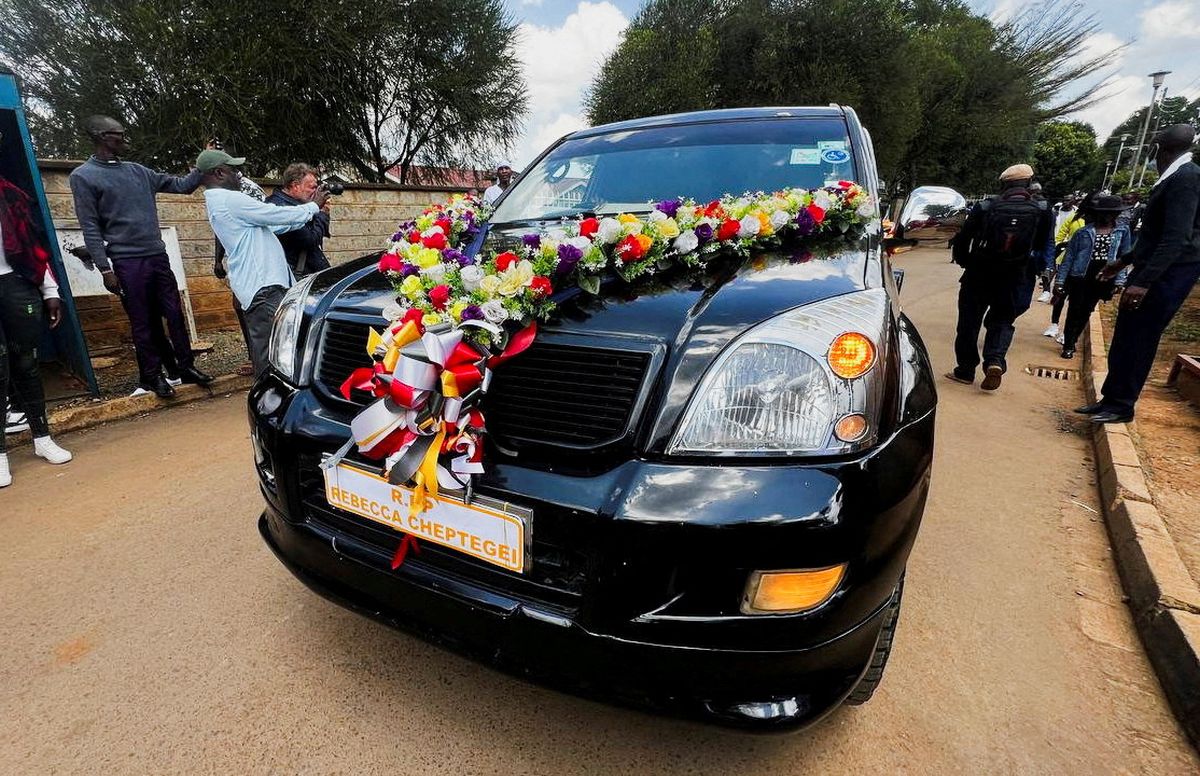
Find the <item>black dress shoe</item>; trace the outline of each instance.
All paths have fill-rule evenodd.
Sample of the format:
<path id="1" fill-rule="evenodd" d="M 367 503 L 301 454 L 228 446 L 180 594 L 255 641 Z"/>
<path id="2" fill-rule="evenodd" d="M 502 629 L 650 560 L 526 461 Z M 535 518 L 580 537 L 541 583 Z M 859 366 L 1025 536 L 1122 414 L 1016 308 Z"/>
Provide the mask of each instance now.
<path id="1" fill-rule="evenodd" d="M 188 367 L 180 371 L 180 379 L 185 384 L 209 385 L 215 379 L 207 374 L 200 371 L 194 367 Z"/>
<path id="2" fill-rule="evenodd" d="M 1061 353 L 1061 358 L 1066 359 L 1073 359 L 1076 352 L 1074 348 L 1070 348 L 1064 347 Z"/>
<path id="3" fill-rule="evenodd" d="M 1133 415 L 1131 414 L 1108 411 L 1104 411 L 1095 414 L 1090 418 L 1091 422 L 1097 424 L 1120 423 L 1127 423 L 1133 421 Z"/>
<path id="4" fill-rule="evenodd" d="M 1106 411 L 1103 402 L 1095 402 L 1075 408 L 1074 412 L 1078 414 L 1089 415 L 1093 415 Z"/>
<path id="5" fill-rule="evenodd" d="M 169 383 L 164 375 L 160 374 L 149 383 L 142 383 L 141 385 L 149 390 L 153 391 L 159 398 L 169 398 L 175 395 L 174 389 Z"/>

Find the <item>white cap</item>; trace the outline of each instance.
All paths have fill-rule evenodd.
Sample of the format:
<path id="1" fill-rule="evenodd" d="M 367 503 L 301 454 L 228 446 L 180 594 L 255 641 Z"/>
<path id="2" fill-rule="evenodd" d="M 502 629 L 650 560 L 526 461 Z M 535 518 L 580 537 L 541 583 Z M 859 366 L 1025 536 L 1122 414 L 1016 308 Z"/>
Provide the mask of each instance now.
<path id="1" fill-rule="evenodd" d="M 508 160 L 503 160 L 497 163 L 496 168 L 498 170 L 506 167 L 513 170 L 513 166 Z"/>

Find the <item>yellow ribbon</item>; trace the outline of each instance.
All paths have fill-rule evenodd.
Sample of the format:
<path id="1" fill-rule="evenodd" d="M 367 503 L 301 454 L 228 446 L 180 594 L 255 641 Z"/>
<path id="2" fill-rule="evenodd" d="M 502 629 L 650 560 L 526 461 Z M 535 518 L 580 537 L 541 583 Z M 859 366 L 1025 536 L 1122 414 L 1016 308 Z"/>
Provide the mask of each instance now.
<path id="1" fill-rule="evenodd" d="M 410 503 L 410 516 L 415 516 L 431 508 L 430 497 L 438 496 L 438 482 L 437 473 L 438 459 L 446 433 L 444 423 L 439 425 L 439 429 L 435 434 L 433 442 L 428 449 L 424 458 L 413 478 L 412 497 Z"/>

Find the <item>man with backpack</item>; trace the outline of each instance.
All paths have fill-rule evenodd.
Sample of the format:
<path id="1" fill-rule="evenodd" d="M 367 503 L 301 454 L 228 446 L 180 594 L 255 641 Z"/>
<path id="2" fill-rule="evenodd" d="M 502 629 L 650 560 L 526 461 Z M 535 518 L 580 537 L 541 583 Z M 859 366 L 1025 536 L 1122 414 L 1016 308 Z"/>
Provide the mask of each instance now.
<path id="1" fill-rule="evenodd" d="M 963 267 L 958 300 L 958 320 L 955 344 L 956 368 L 946 376 L 951 380 L 968 385 L 974 382 L 975 372 L 981 361 L 978 341 L 981 328 L 985 329 L 982 358 L 984 377 L 980 387 L 989 391 L 998 389 L 1007 366 L 1006 355 L 1013 338 L 1016 318 L 1029 308 L 1036 280 L 1046 267 L 1053 250 L 1052 233 L 1054 217 L 1044 199 L 1036 198 L 1030 189 L 1035 171 L 1026 163 L 1008 167 L 1000 176 L 1001 193 L 975 204 L 953 246 L 953 261 Z"/>

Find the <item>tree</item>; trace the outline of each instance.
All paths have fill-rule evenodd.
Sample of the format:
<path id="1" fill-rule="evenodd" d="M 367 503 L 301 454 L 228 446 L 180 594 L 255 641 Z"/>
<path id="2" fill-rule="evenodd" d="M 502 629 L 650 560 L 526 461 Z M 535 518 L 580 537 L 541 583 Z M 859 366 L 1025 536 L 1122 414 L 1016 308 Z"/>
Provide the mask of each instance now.
<path id="1" fill-rule="evenodd" d="M 1134 112 L 1111 132 L 1103 147 L 1103 154 L 1106 159 L 1118 163 L 1111 188 L 1115 191 L 1123 191 L 1127 189 L 1136 149 L 1149 105 Z M 1186 97 L 1165 97 L 1156 108 L 1147 131 L 1146 144 L 1150 145 L 1155 127 L 1164 127 L 1179 123 L 1189 123 L 1195 125 L 1200 122 L 1200 98 L 1189 102 Z M 1151 161 L 1143 183 L 1148 186 L 1158 176 Z M 1141 167 L 1148 161 L 1144 148 L 1137 166 Z"/>
<path id="2" fill-rule="evenodd" d="M 1093 128 L 1089 125 L 1081 122 L 1051 121 L 1038 126 L 1033 164 L 1046 196 L 1053 201 L 1080 190 L 1088 190 L 1098 187 L 1102 166 L 1101 158 Z"/>
<path id="3" fill-rule="evenodd" d="M 997 174 L 1007 165 L 1030 157 L 1039 123 L 1085 106 L 1095 97 L 1094 89 L 1063 99 L 1066 88 L 1103 66 L 1103 59 L 1083 56 L 1082 42 L 1097 26 L 1076 1 L 1052 0 L 997 27 L 956 0 L 652 0 L 632 20 L 622 44 L 605 62 L 584 100 L 591 121 L 601 123 L 673 111 L 754 105 L 852 104 L 873 135 L 882 172 L 896 190 L 926 183 L 943 183 L 979 193 L 994 187 Z"/>
<path id="4" fill-rule="evenodd" d="M 443 164 L 483 161 L 512 142 L 525 111 L 525 88 L 518 71 L 502 70 L 503 80 L 473 75 L 499 57 L 513 61 L 512 26 L 498 0 L 422 0 L 421 4 L 391 0 L 368 4 L 350 0 L 331 0 L 318 4 L 286 0 L 190 2 L 183 0 L 0 0 L 0 56 L 21 76 L 37 149 L 41 155 L 78 157 L 91 149 L 79 131 L 79 119 L 95 112 L 115 116 L 134 133 L 134 158 L 167 169 L 186 167 L 207 138 L 218 135 L 230 149 L 247 156 L 249 171 L 263 175 L 298 160 L 360 172 L 363 177 L 380 181 L 393 162 Z M 496 116 L 498 106 L 508 111 L 506 120 Z"/>

